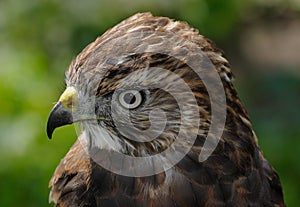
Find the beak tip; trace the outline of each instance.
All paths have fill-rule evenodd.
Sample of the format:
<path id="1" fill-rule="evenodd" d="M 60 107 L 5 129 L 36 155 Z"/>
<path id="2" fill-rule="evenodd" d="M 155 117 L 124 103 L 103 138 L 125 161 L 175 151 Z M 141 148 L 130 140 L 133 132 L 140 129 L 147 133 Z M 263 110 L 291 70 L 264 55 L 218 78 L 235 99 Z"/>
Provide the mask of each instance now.
<path id="1" fill-rule="evenodd" d="M 51 131 L 47 129 L 47 133 L 48 139 L 52 139 L 52 135 L 53 131 L 51 129 Z"/>
<path id="2" fill-rule="evenodd" d="M 51 139 L 54 131 L 56 128 L 64 125 L 71 124 L 73 123 L 72 119 L 72 114 L 67 110 L 63 107 L 62 103 L 58 102 L 52 110 L 48 119 L 46 130 L 48 138 Z"/>
<path id="3" fill-rule="evenodd" d="M 52 134 L 53 136 L 54 129 L 51 125 L 51 121 L 48 120 L 46 130 L 47 135 L 49 139 L 52 139 Z"/>

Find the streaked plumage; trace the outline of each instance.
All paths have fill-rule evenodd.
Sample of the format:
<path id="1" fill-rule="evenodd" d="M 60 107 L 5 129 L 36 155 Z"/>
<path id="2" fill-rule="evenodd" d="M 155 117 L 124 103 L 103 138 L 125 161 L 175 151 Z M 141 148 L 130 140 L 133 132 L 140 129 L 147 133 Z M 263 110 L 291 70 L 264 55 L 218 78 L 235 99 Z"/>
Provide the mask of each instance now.
<path id="1" fill-rule="evenodd" d="M 130 72 L 149 67 L 162 67 L 179 75 L 191 88 L 196 98 L 200 113 L 200 130 L 194 145 L 187 155 L 171 169 L 155 175 L 146 177 L 127 177 L 113 173 L 103 168 L 92 159 L 85 150 L 80 141 L 76 142 L 58 166 L 50 182 L 51 191 L 50 198 L 57 206 L 107 206 L 112 207 L 116 206 L 129 207 L 141 206 L 166 207 L 185 206 L 189 207 L 198 206 L 284 206 L 283 194 L 278 175 L 262 154 L 258 146 L 256 137 L 245 109 L 238 97 L 232 82 L 232 75 L 229 63 L 224 57 L 222 52 L 209 40 L 200 35 L 197 30 L 182 22 L 174 21 L 165 17 L 154 17 L 148 13 L 135 15 L 123 21 L 90 44 L 74 59 L 66 73 L 66 80 L 67 86 L 73 86 L 77 89 L 79 98 L 83 94 L 91 93 L 97 97 L 96 103 L 100 102 L 94 112 L 99 116 L 110 117 L 110 108 L 104 104 L 104 100 L 110 100 L 109 94 L 118 86 L 119 81 L 127 76 Z M 198 158 L 210 125 L 211 118 L 210 101 L 204 84 L 189 68 L 187 64 L 167 55 L 147 53 L 125 55 L 123 59 L 107 61 L 107 57 L 112 56 L 112 48 L 102 46 L 117 38 L 125 38 L 127 34 L 135 32 L 150 32 L 148 31 L 175 34 L 197 45 L 213 63 L 219 74 L 225 89 L 226 99 L 226 122 L 223 134 L 217 147 L 206 161 L 200 163 Z M 173 125 L 167 125 L 165 131 L 158 139 L 145 143 L 139 143 L 128 139 L 123 135 L 119 134 L 114 124 L 107 120 L 97 122 L 114 137 L 114 141 L 120 146 L 120 152 L 133 156 L 151 155 L 166 149 L 174 140 L 178 131 L 177 122 L 180 115 L 172 97 L 160 90 L 149 91 L 149 102 L 145 104 L 143 113 L 133 112 L 132 122 L 140 129 L 149 127 L 149 120 L 144 116 L 156 105 L 162 107 Z M 54 128 L 64 124 L 52 125 L 54 114 L 48 124 L 48 134 L 52 134 Z M 95 74 L 88 84 L 80 79 L 85 74 Z M 158 42 L 146 43 L 157 47 L 163 47 L 164 39 L 162 35 Z M 109 147 L 101 143 L 99 147 L 92 150 L 110 151 Z M 174 42 L 174 51 L 176 46 L 183 48 L 187 46 Z M 184 55 L 189 56 L 193 55 L 193 51 L 186 50 Z M 65 124 L 71 124 L 70 120 L 65 118 Z M 137 47 L 133 41 L 131 47 Z M 155 77 L 157 82 L 162 77 Z M 107 140 L 113 137 L 102 137 Z M 79 136 L 87 136 L 85 132 Z M 122 49 L 120 44 L 120 54 Z"/>

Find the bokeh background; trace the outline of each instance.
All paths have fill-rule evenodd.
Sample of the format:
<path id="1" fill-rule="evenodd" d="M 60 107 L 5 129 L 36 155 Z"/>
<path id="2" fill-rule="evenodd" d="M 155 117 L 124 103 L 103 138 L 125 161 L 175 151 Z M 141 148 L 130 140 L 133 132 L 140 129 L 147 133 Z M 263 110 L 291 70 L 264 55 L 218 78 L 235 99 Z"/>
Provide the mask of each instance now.
<path id="1" fill-rule="evenodd" d="M 215 41 L 219 47 L 223 49 L 232 65 L 236 79 L 235 84 L 252 120 L 254 128 L 258 136 L 260 145 L 265 155 L 277 170 L 281 178 L 287 206 L 298 206 L 300 201 L 300 108 L 300 0 L 294 0 L 154 0 L 150 1 L 136 0 L 89 0 L 85 1 L 75 0 L 33 0 L 29 1 L 17 0 L 0 0 L 0 7 L 0 202 L 0 206 L 44 207 L 51 206 L 48 202 L 48 182 L 56 166 L 75 140 L 76 136 L 73 126 L 62 127 L 55 132 L 53 140 L 48 140 L 45 131 L 45 124 L 50 110 L 64 88 L 64 72 L 72 59 L 90 42 L 123 19 L 137 12 L 151 11 L 154 15 L 161 15 L 185 21 L 199 29 L 202 34 Z"/>

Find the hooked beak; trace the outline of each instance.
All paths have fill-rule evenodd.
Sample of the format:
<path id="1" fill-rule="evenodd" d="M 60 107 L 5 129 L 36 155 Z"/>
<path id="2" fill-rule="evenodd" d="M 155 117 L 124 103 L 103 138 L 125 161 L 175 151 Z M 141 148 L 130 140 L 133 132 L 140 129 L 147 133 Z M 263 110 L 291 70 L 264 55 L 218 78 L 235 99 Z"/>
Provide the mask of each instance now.
<path id="1" fill-rule="evenodd" d="M 74 101 L 77 97 L 77 93 L 74 87 L 68 87 L 62 95 L 57 103 L 51 111 L 48 119 L 47 126 L 47 130 L 46 128 L 48 138 L 51 139 L 53 133 L 55 129 L 61 126 L 68 125 L 73 123 L 72 108 L 75 102 Z"/>

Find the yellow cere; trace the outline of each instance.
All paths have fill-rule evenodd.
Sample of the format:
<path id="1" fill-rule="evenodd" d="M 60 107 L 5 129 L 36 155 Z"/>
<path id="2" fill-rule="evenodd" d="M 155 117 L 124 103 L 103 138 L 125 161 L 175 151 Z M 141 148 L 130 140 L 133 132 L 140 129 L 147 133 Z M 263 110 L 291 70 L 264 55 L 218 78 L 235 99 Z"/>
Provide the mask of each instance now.
<path id="1" fill-rule="evenodd" d="M 59 100 L 64 106 L 66 108 L 71 109 L 72 107 L 72 106 L 76 105 L 77 99 L 77 92 L 75 88 L 71 86 L 69 87 L 66 88 L 66 89 L 60 97 Z"/>

